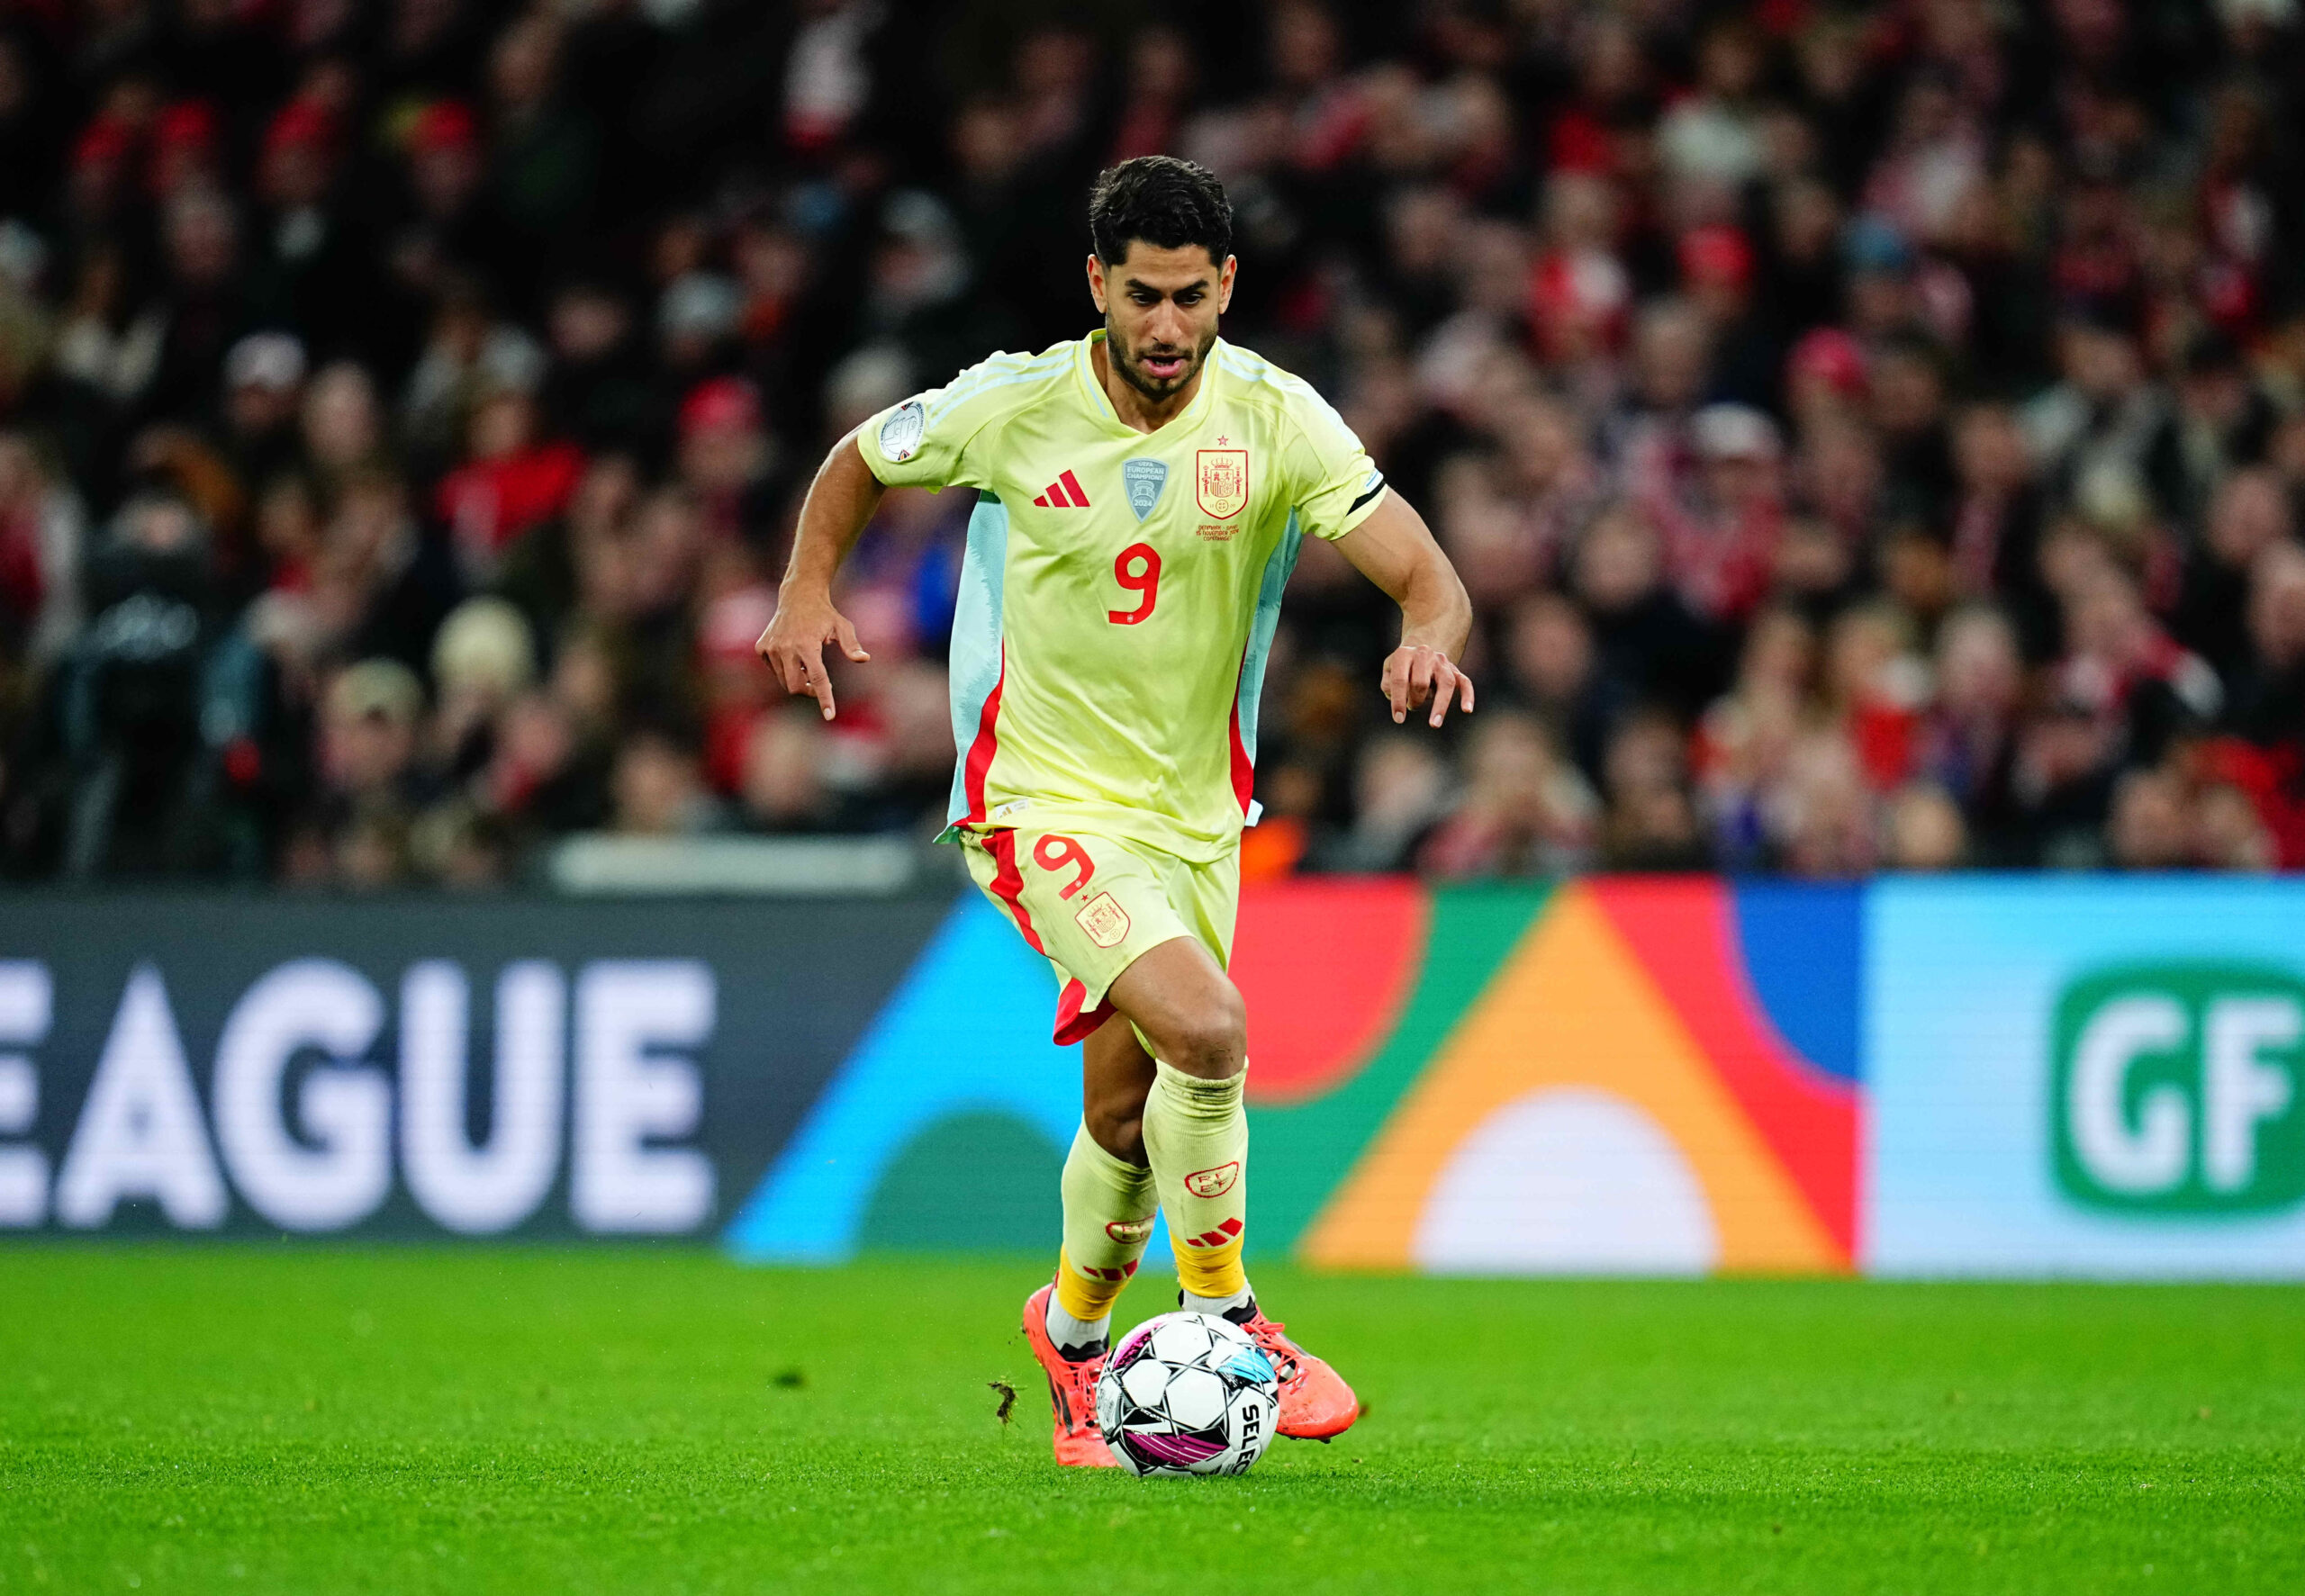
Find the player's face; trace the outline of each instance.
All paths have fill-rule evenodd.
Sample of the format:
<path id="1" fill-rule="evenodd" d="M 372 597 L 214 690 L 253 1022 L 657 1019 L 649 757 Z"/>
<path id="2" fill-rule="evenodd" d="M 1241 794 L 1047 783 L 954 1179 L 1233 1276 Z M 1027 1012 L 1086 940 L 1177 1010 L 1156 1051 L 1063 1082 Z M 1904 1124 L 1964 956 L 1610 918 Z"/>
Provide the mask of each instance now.
<path id="1" fill-rule="evenodd" d="M 1094 302 L 1106 316 L 1107 356 L 1125 382 L 1155 402 L 1174 397 L 1192 382 L 1216 338 L 1219 316 L 1229 301 L 1237 262 L 1229 255 L 1220 267 L 1202 245 L 1166 249 L 1138 239 L 1131 243 L 1125 256 L 1107 267 L 1092 253 L 1088 259 L 1088 275 Z"/>

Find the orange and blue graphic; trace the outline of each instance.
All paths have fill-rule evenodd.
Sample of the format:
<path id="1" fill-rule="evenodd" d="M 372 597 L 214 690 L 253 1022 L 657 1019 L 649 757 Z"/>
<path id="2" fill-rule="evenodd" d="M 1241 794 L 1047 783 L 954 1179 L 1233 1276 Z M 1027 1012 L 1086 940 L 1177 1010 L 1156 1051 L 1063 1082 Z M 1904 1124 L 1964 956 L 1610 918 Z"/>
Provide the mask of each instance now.
<path id="1" fill-rule="evenodd" d="M 1860 899 L 1858 889 L 1661 878 L 1590 879 L 1565 886 L 1430 889 L 1401 879 L 1307 881 L 1244 894 L 1233 969 L 1251 1009 L 1252 1252 L 1334 1267 L 1478 1272 L 1847 1271 L 1857 1249 Z M 996 1185 L 1015 1187 L 1015 1234 L 973 1234 L 971 1243 L 1044 1246 L 1053 1233 L 1054 1169 L 1078 1115 L 1078 1055 L 1047 1041 L 1048 973 L 997 915 L 971 899 L 948 920 L 727 1231 L 741 1257 L 830 1262 L 867 1245 L 936 1242 L 905 1231 L 888 1188 L 941 1189 L 946 1206 Z"/>

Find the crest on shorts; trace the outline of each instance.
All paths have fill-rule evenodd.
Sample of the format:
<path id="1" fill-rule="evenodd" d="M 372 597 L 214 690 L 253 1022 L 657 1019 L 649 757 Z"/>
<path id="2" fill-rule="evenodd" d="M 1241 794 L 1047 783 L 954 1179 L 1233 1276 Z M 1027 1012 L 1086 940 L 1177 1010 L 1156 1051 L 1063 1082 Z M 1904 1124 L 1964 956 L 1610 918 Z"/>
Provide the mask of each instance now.
<path id="1" fill-rule="evenodd" d="M 1198 506 L 1205 514 L 1219 520 L 1229 518 L 1243 509 L 1248 499 L 1248 451 L 1243 447 L 1198 450 L 1196 494 Z"/>
<path id="2" fill-rule="evenodd" d="M 1158 460 L 1140 457 L 1125 461 L 1123 470 L 1125 489 L 1130 507 L 1140 522 L 1146 518 L 1157 505 L 1165 484 L 1169 468 L 1165 463 Z"/>
<path id="3" fill-rule="evenodd" d="M 1131 927 L 1130 918 L 1109 892 L 1101 892 L 1075 915 L 1076 922 L 1097 947 L 1107 950 L 1116 947 L 1126 937 Z"/>

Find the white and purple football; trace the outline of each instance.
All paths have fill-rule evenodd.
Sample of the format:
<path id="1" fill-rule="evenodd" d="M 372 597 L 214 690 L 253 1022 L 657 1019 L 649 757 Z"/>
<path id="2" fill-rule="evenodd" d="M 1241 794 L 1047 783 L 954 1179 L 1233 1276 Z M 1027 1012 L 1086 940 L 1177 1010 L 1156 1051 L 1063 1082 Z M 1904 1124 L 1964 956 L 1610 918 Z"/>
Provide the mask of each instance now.
<path id="1" fill-rule="evenodd" d="M 1096 1407 L 1098 1429 L 1116 1460 L 1138 1475 L 1234 1474 L 1245 1473 L 1263 1453 L 1274 1434 L 1279 1403 L 1279 1382 L 1270 1361 L 1244 1331 L 1221 1317 L 1180 1311 L 1149 1320 L 1130 1331 L 1110 1353 L 1098 1384 Z"/>

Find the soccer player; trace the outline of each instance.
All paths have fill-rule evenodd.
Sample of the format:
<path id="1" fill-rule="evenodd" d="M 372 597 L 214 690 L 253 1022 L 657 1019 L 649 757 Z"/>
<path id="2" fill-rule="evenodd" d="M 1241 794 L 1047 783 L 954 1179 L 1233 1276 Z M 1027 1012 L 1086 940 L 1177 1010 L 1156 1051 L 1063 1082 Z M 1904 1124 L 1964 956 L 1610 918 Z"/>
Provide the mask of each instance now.
<path id="1" fill-rule="evenodd" d="M 959 753 L 945 839 L 963 846 L 973 879 L 1055 969 L 1057 1043 L 1083 1043 L 1083 1119 L 1062 1173 L 1063 1234 L 1054 1279 L 1026 1301 L 1024 1330 L 1052 1387 L 1056 1460 L 1067 1465 L 1114 1466 L 1092 1419 L 1114 1303 L 1136 1268 L 1159 1210 L 1168 1216 L 1184 1306 L 1241 1324 L 1280 1373 L 1279 1434 L 1328 1439 L 1359 1416 L 1351 1387 L 1262 1313 L 1242 1266 L 1247 1206 L 1246 1014 L 1226 969 L 1235 919 L 1239 835 L 1258 812 L 1252 794 L 1260 691 L 1285 586 L 1305 536 L 1326 539 L 1402 608 L 1404 628 L 1378 683 L 1396 722 L 1474 708 L 1474 685 L 1454 663 L 1470 627 L 1466 592 L 1419 514 L 1392 491 L 1339 415 L 1306 383 L 1217 336 L 1235 278 L 1230 205 L 1218 181 L 1191 162 L 1147 156 L 1103 172 L 1091 193 L 1088 287 L 1104 327 L 1035 356 L 999 354 L 870 419 L 832 448 L 806 497 L 778 609 L 757 649 L 788 690 L 836 714 L 827 647 L 861 663 L 870 657 L 830 598 L 834 573 L 888 485 L 974 491 L 950 653 L 952 714 Z"/>

